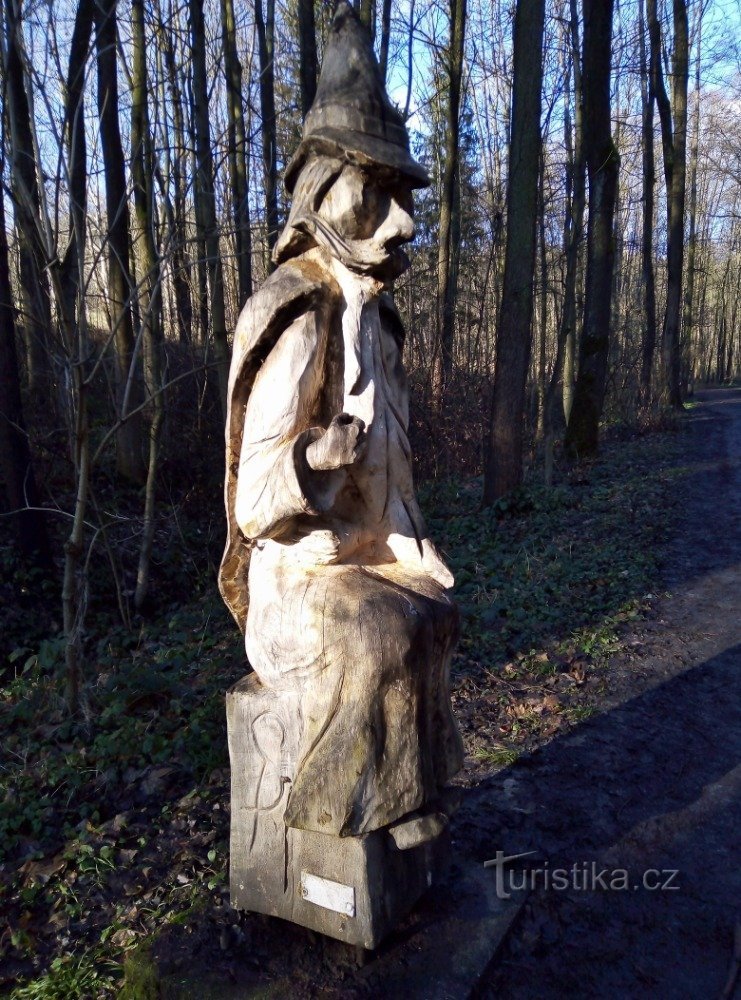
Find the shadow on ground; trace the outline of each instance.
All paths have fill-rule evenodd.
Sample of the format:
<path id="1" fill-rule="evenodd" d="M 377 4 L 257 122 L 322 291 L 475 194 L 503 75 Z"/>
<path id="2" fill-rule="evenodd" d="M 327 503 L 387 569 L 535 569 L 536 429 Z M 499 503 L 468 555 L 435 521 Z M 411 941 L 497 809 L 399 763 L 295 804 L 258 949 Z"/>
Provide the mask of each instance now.
<path id="1" fill-rule="evenodd" d="M 657 621 L 645 628 L 641 683 L 645 689 L 542 748 L 470 792 L 458 820 L 458 836 L 482 860 L 501 848 L 507 855 L 530 851 L 554 868 L 598 862 L 598 869 L 628 869 L 630 888 L 624 891 L 543 888 L 545 877 L 529 875 L 536 888 L 500 962 L 491 969 L 481 996 L 494 998 L 611 997 L 719 998 L 731 963 L 741 889 L 738 864 L 741 823 L 741 547 L 741 393 L 737 390 L 716 390 L 703 394 L 704 405 L 693 419 L 696 475 L 688 485 L 682 530 L 671 549 L 665 573 L 674 595 L 661 605 Z M 648 890 L 641 881 L 648 870 L 676 872 L 671 888 Z"/>

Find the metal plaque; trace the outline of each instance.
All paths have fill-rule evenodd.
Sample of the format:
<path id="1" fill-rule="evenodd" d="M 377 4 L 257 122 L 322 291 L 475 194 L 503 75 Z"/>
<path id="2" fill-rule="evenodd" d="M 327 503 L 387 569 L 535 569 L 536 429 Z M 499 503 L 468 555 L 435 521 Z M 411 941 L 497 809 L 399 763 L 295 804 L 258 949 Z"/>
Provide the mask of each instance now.
<path id="1" fill-rule="evenodd" d="M 349 917 L 355 917 L 355 888 L 337 882 L 302 871 L 301 876 L 301 894 L 303 899 L 314 904 Z"/>

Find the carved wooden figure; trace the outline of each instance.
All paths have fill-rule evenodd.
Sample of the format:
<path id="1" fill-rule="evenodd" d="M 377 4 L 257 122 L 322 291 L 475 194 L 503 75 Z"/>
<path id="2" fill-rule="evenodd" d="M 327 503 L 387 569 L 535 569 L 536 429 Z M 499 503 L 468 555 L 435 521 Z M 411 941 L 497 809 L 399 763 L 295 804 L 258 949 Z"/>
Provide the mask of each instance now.
<path id="1" fill-rule="evenodd" d="M 230 375 L 226 491 L 229 536 L 220 574 L 221 593 L 245 634 L 247 656 L 254 671 L 228 693 L 227 706 L 232 778 L 231 887 L 233 906 L 282 916 L 355 944 L 373 948 L 434 878 L 447 855 L 445 787 L 461 765 L 462 747 L 450 706 L 449 669 L 458 616 L 448 593 L 453 578 L 429 537 L 414 494 L 408 436 L 408 396 L 401 359 L 404 331 L 388 290 L 409 262 L 401 247 L 413 237 L 413 189 L 430 182 L 410 155 L 405 125 L 387 98 L 369 39 L 349 4 L 341 2 L 334 17 L 314 105 L 307 116 L 302 143 L 286 171 L 285 184 L 294 199 L 287 224 L 274 250 L 278 268 L 246 305 L 238 322 Z"/>

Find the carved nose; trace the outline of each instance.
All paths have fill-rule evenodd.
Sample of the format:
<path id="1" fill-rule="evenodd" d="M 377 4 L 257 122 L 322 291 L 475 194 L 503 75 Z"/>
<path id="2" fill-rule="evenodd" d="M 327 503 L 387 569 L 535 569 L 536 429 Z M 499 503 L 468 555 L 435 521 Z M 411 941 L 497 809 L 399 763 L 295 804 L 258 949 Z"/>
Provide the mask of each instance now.
<path id="1" fill-rule="evenodd" d="M 382 225 L 380 234 L 384 245 L 392 249 L 412 240 L 415 232 L 413 219 L 410 215 L 396 200 L 392 199 L 387 216 Z"/>

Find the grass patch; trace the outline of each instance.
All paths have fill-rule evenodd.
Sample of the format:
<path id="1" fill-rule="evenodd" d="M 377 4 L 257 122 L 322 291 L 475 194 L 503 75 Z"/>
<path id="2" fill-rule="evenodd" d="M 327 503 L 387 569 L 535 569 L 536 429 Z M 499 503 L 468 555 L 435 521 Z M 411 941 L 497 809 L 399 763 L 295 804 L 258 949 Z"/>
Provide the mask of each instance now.
<path id="1" fill-rule="evenodd" d="M 111 994 L 117 987 L 120 977 L 120 969 L 118 964 L 105 957 L 100 951 L 95 952 L 89 951 L 79 955 L 67 954 L 56 957 L 51 961 L 49 971 L 25 985 L 15 988 L 10 994 L 10 1000 L 88 1000 Z"/>
<path id="2" fill-rule="evenodd" d="M 615 649 L 617 632 L 626 621 L 639 616 L 645 607 L 646 595 L 656 589 L 661 544 L 667 539 L 678 502 L 673 465 L 685 449 L 682 434 L 659 434 L 609 446 L 598 461 L 567 475 L 550 491 L 533 479 L 515 495 L 484 511 L 480 510 L 481 481 L 429 487 L 423 498 L 432 537 L 439 541 L 456 577 L 455 593 L 463 616 L 461 647 L 462 656 L 489 669 L 498 669 L 510 659 L 561 644 L 589 657 L 609 656 Z"/>
<path id="3" fill-rule="evenodd" d="M 482 747 L 474 750 L 472 754 L 473 758 L 477 760 L 495 767 L 502 767 L 514 764 L 520 758 L 520 751 L 511 748 L 499 747 Z"/>

